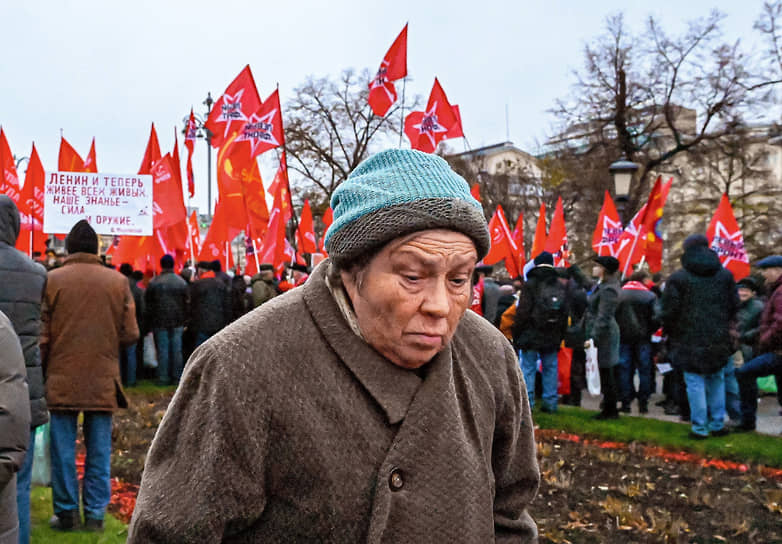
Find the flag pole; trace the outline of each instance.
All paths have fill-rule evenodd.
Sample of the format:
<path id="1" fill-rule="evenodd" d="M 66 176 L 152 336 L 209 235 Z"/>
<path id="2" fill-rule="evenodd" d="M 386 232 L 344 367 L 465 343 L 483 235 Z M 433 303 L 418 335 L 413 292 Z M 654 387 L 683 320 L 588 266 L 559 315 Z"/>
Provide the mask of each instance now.
<path id="1" fill-rule="evenodd" d="M 403 84 L 401 104 L 400 123 L 399 148 L 401 148 L 402 144 L 402 139 L 404 132 L 404 110 L 405 98 L 406 82 L 407 78 L 406 75 L 403 79 Z"/>
<path id="2" fill-rule="evenodd" d="M 627 269 L 630 264 L 634 251 L 636 247 L 639 236 L 641 231 L 642 223 L 639 223 L 639 226 L 637 227 L 636 234 L 634 237 L 632 246 L 631 247 L 630 252 L 624 266 L 621 279 L 624 280 L 627 274 Z"/>

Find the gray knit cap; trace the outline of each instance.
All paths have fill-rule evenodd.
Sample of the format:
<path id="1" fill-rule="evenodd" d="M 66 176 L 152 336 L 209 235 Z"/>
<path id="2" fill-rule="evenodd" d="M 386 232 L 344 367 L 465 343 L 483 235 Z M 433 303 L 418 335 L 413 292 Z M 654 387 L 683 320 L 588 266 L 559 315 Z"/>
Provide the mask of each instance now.
<path id="1" fill-rule="evenodd" d="M 418 231 L 430 229 L 448 229 L 463 233 L 473 241 L 480 260 L 487 254 L 490 244 L 490 236 L 481 205 L 471 195 L 467 182 L 452 170 L 446 161 L 435 155 L 413 150 L 394 149 L 381 152 L 362 162 L 334 192 L 331 199 L 334 219 L 325 236 L 325 246 L 331 260 L 339 267 L 349 264 L 361 255 L 373 252 L 394 239 Z"/>

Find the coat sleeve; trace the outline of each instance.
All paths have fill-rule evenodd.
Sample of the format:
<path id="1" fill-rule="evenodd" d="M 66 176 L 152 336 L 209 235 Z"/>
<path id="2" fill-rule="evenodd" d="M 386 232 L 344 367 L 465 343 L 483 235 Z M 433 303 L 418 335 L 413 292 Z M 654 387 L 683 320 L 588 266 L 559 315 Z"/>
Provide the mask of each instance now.
<path id="1" fill-rule="evenodd" d="M 608 286 L 600 290 L 597 312 L 592 329 L 592 334 L 595 339 L 603 337 L 610 333 L 611 322 L 614 318 L 618 304 L 619 296 L 618 290 L 612 286 Z"/>
<path id="2" fill-rule="evenodd" d="M 506 346 L 506 366 L 510 393 L 504 395 L 500 407 L 495 428 L 492 455 L 492 461 L 496 487 L 495 491 L 494 508 L 495 542 L 537 542 L 537 526 L 528 511 L 528 506 L 536 495 L 540 480 L 540 474 L 536 456 L 536 447 L 532 420 L 526 392 L 522 379 L 517 360 L 510 346 Z"/>
<path id="3" fill-rule="evenodd" d="M 164 417 L 153 441 L 146 461 L 137 502 L 129 528 L 128 543 L 190 543 L 217 542 L 245 530 L 259 519 L 264 510 L 266 502 L 264 461 L 267 455 L 271 411 L 268 402 L 258 399 L 257 380 L 238 378 L 238 367 L 244 365 L 229 353 L 220 357 L 209 342 L 200 347 L 192 356 L 182 381 Z"/>
<path id="4" fill-rule="evenodd" d="M 0 313 L 0 491 L 2 491 L 22 465 L 28 444 L 30 431 L 30 404 L 26 379 L 25 365 L 20 343 L 10 322 L 4 314 Z"/>
<path id="5" fill-rule="evenodd" d="M 121 317 L 119 335 L 118 335 L 121 346 L 127 346 L 133 344 L 138 340 L 140 334 L 136 317 L 136 311 L 134 299 L 128 283 L 125 280 L 124 290 L 123 313 Z"/>

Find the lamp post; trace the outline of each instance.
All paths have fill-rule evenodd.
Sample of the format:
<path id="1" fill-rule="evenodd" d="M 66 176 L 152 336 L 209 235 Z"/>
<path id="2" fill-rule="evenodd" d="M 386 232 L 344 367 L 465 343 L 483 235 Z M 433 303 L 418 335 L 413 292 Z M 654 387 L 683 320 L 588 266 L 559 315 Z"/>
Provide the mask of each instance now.
<path id="1" fill-rule="evenodd" d="M 625 158 L 621 158 L 609 165 L 609 171 L 613 177 L 615 193 L 615 198 L 622 225 L 624 226 L 627 219 L 625 215 L 627 211 L 627 206 L 633 174 L 638 170 L 640 165 Z"/>
<path id="2" fill-rule="evenodd" d="M 212 189 L 211 176 L 211 141 L 212 133 L 205 125 L 214 102 L 209 91 L 206 98 L 202 103 L 207 106 L 206 113 L 202 116 L 194 113 L 194 117 L 196 122 L 196 138 L 204 138 L 207 146 L 207 199 L 208 197 L 207 215 L 211 221 L 212 215 L 212 204 L 211 193 Z M 187 135 L 187 130 L 189 119 L 189 115 L 183 118 L 184 129 L 183 127 L 183 134 Z"/>

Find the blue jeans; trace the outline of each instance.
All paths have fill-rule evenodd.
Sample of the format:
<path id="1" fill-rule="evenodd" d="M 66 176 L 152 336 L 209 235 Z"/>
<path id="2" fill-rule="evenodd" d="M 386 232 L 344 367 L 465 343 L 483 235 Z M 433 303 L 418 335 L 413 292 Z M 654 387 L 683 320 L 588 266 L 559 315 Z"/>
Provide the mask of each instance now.
<path id="1" fill-rule="evenodd" d="M 754 427 L 756 423 L 757 401 L 758 393 L 757 378 L 774 374 L 779 375 L 782 371 L 782 357 L 770 351 L 752 359 L 736 370 L 735 373 L 739 386 L 741 398 L 741 408 L 742 424 Z"/>
<path id="2" fill-rule="evenodd" d="M 135 343 L 124 348 L 124 353 L 121 362 L 121 375 L 124 386 L 132 386 L 136 385 L 137 373 L 137 364 L 136 345 Z"/>
<path id="3" fill-rule="evenodd" d="M 183 327 L 173 327 L 175 328 L 158 329 L 154 329 L 153 333 L 157 350 L 158 360 L 158 382 L 162 384 L 169 384 L 173 383 L 178 384 L 183 370 L 182 336 L 183 332 Z"/>
<path id="4" fill-rule="evenodd" d="M 527 389 L 530 407 L 533 408 L 535 400 L 535 378 L 537 370 L 537 359 L 540 358 L 542 366 L 542 386 L 543 390 L 542 395 L 543 406 L 548 410 L 554 411 L 557 409 L 558 391 L 558 350 L 542 352 L 531 350 L 520 350 L 520 358 L 521 368 Z"/>
<path id="5" fill-rule="evenodd" d="M 740 422 L 741 420 L 740 398 L 739 387 L 735 374 L 736 370 L 732 355 L 724 369 L 725 390 L 726 398 L 726 411 L 731 421 Z"/>
<path id="6" fill-rule="evenodd" d="M 89 412 L 84 412 L 83 432 L 85 439 L 86 455 L 82 494 L 85 518 L 102 520 L 111 497 L 110 467 L 112 422 L 112 414 L 108 412 Z M 75 463 L 75 449 L 78 412 L 52 412 L 50 425 L 51 435 L 52 487 L 53 507 L 55 514 L 79 510 L 79 488 Z"/>
<path id="7" fill-rule="evenodd" d="M 647 403 L 651 392 L 651 342 L 640 342 L 632 344 L 620 344 L 619 359 L 620 372 L 619 393 L 619 399 L 623 405 L 629 405 L 636 396 L 642 404 Z M 639 378 L 639 387 L 636 395 L 634 384 L 634 376 L 637 368 Z"/>
<path id="8" fill-rule="evenodd" d="M 724 426 L 725 404 L 724 368 L 712 374 L 699 374 L 684 371 L 684 376 L 689 404 L 692 427 L 692 432 L 707 437 L 710 432 L 720 431 Z"/>
<path id="9" fill-rule="evenodd" d="M 35 429 L 31 428 L 29 443 L 24 462 L 17 475 L 17 504 L 19 523 L 19 544 L 29 544 L 30 540 L 30 500 L 32 469 L 34 456 L 35 442 Z"/>

